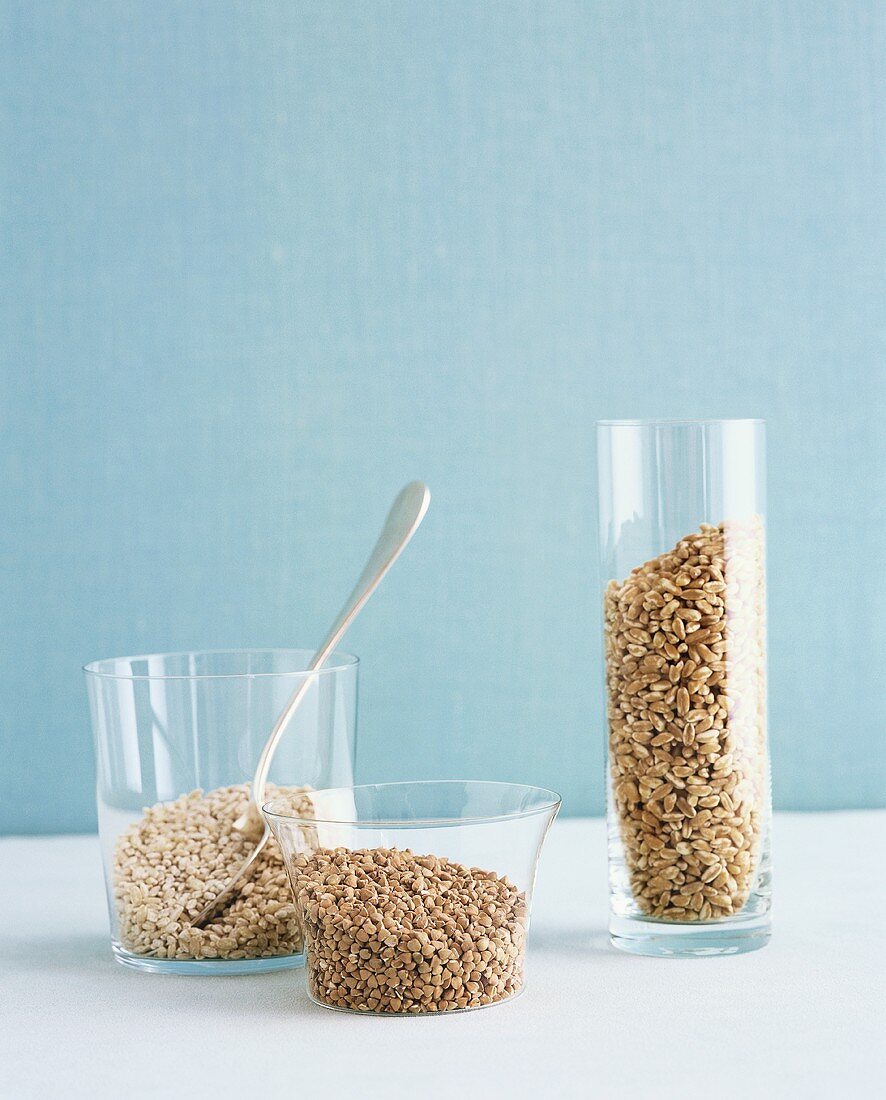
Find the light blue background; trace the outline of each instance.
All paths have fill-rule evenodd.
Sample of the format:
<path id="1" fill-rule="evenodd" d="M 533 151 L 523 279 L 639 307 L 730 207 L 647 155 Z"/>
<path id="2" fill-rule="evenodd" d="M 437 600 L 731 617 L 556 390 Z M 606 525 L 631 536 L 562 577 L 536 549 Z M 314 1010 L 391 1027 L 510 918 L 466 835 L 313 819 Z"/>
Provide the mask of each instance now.
<path id="1" fill-rule="evenodd" d="M 348 641 L 363 658 L 361 744 L 363 777 L 467 776 L 526 780 L 561 789 L 568 814 L 602 811 L 603 757 L 593 421 L 604 416 L 766 416 L 770 428 L 771 714 L 776 800 L 781 808 L 859 807 L 886 803 L 883 673 L 884 151 L 884 6 L 878 2 L 574 3 L 67 3 L 0 0 L 0 352 L 0 574 L 2 578 L 0 828 L 15 831 L 85 830 L 93 825 L 92 758 L 81 663 L 102 656 L 193 647 L 313 644 L 350 586 L 393 494 L 410 477 L 426 478 L 435 494 L 426 525 Z"/>

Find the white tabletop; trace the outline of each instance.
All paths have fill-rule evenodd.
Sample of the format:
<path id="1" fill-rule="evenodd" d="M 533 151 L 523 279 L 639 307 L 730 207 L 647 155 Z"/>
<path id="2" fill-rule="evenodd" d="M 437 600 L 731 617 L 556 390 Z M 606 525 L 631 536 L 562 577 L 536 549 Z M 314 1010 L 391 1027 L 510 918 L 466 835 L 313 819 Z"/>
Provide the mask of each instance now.
<path id="1" fill-rule="evenodd" d="M 87 837 L 0 840 L 0 1096 L 14 1100 L 31 1096 L 102 1097 L 309 1097 L 638 1097 L 648 1099 L 879 1096 L 886 1069 L 884 966 L 886 812 L 778 816 L 775 833 L 775 932 L 767 948 L 744 956 L 686 961 L 643 959 L 618 953 L 608 944 L 604 833 L 600 820 L 558 821 L 545 848 L 534 905 L 526 993 L 512 1003 L 451 1017 L 376 1019 L 332 1013 L 313 1006 L 306 996 L 303 971 L 231 978 L 158 976 L 129 971 L 111 959 L 97 839 Z"/>

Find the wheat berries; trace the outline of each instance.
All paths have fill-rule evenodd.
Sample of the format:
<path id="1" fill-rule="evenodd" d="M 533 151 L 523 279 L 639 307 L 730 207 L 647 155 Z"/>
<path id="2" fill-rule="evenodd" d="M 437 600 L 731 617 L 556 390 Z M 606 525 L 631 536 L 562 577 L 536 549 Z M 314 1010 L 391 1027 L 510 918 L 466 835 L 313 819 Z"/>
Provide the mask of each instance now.
<path id="1" fill-rule="evenodd" d="M 272 837 L 257 860 L 253 874 L 229 905 L 201 929 L 193 928 L 189 923 L 216 894 L 252 849 L 253 843 L 233 828 L 233 822 L 248 808 L 250 786 L 243 784 L 203 793 L 199 790 L 145 810 L 142 818 L 121 834 L 116 845 L 113 880 L 118 936 L 123 947 L 136 954 L 182 960 L 259 958 L 297 953 L 302 949 L 302 931 L 277 843 Z M 271 788 L 268 793 L 289 798 L 295 811 L 308 816 L 312 810 L 305 788 Z"/>
<path id="2" fill-rule="evenodd" d="M 625 581 L 609 583 L 604 598 L 605 641 L 611 792 L 633 898 L 643 915 L 680 922 L 722 918 L 741 911 L 754 884 L 768 815 L 769 775 L 766 741 L 764 581 L 763 527 L 760 519 L 701 526 L 699 531 L 683 537 L 672 550 L 636 568 Z"/>
<path id="3" fill-rule="evenodd" d="M 380 848 L 356 850 L 322 849 L 295 857 L 290 868 L 293 889 L 304 918 L 309 986 L 313 997 L 327 1006 L 379 1013 L 425 1013 L 471 1008 L 502 1001 L 521 988 L 527 914 L 526 897 L 504 877 L 431 855 L 417 857 L 412 851 Z"/>

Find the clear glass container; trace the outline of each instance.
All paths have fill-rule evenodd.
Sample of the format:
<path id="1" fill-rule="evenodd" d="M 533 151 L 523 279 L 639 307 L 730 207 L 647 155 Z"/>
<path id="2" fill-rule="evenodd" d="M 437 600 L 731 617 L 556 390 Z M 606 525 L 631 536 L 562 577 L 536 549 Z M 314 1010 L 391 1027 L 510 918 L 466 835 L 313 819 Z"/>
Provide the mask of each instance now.
<path id="1" fill-rule="evenodd" d="M 276 843 L 270 841 L 246 889 L 201 931 L 191 928 L 188 918 L 195 916 L 252 847 L 252 841 L 230 827 L 248 804 L 249 786 L 261 750 L 280 712 L 305 676 L 313 651 L 296 649 L 190 652 L 99 660 L 85 667 L 96 751 L 98 816 L 114 953 L 120 962 L 143 970 L 224 974 L 280 969 L 304 963 L 301 927 L 292 905 L 288 881 Z M 300 803 L 298 788 L 353 783 L 357 703 L 357 657 L 335 653 L 315 677 L 278 749 L 268 779 Z"/>
<path id="2" fill-rule="evenodd" d="M 740 953 L 765 945 L 770 932 L 770 781 L 766 712 L 765 535 L 765 426 L 760 420 L 604 421 L 598 424 L 598 466 L 608 743 L 607 798 L 612 942 L 621 949 L 640 954 L 680 956 Z"/>
<path id="3" fill-rule="evenodd" d="M 284 801 L 272 800 L 263 809 L 281 848 L 304 925 L 309 995 L 317 1004 L 330 1008 L 380 1015 L 461 1011 L 502 1002 L 520 993 L 524 983 L 524 955 L 534 881 L 542 844 L 561 803 L 552 791 L 514 784 L 483 782 L 431 781 L 390 783 L 312 792 L 310 814 L 294 813 Z"/>

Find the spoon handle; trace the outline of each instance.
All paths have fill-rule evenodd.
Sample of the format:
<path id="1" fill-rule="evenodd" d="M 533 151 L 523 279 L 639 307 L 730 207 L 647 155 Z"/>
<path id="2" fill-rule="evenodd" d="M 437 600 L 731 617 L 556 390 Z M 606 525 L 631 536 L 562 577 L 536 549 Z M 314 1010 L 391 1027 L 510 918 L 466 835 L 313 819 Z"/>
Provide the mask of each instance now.
<path id="1" fill-rule="evenodd" d="M 425 483 L 414 481 L 405 486 L 394 500 L 376 544 L 352 592 L 308 666 L 307 673 L 315 673 L 329 656 L 418 528 L 427 510 L 430 500 L 430 493 Z M 252 785 L 252 795 L 255 806 L 260 810 L 263 803 L 268 773 L 278 744 L 303 698 L 316 677 L 307 674 L 282 711 L 260 755 Z"/>

